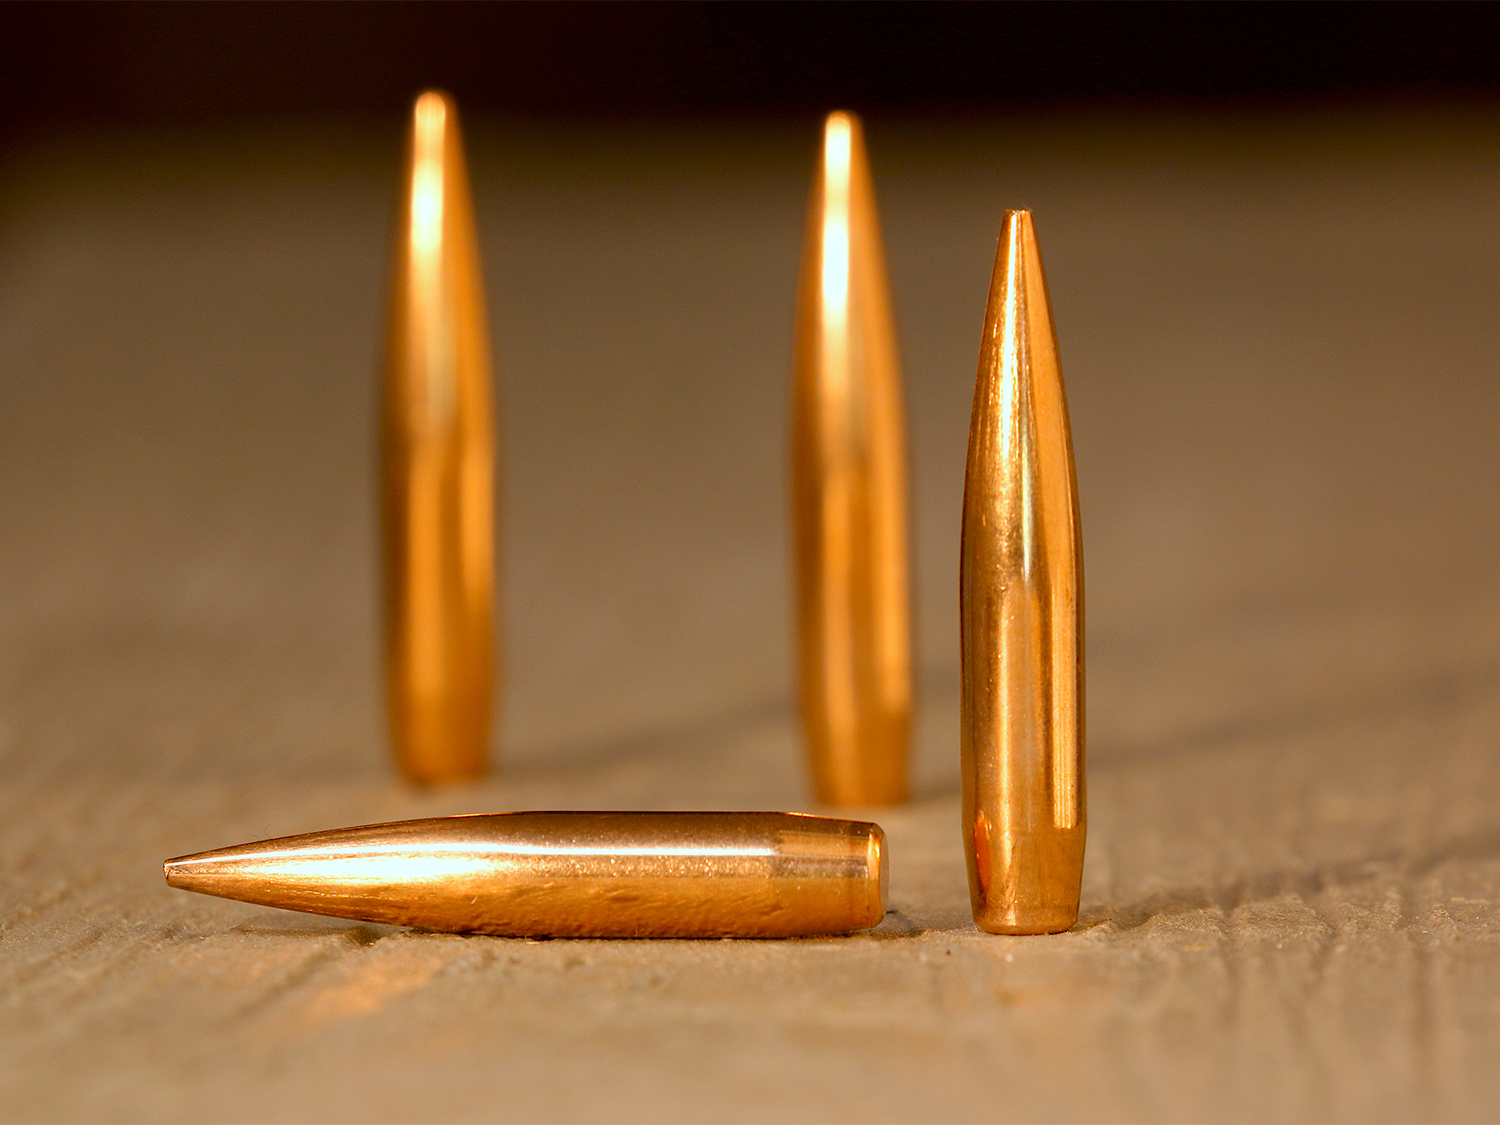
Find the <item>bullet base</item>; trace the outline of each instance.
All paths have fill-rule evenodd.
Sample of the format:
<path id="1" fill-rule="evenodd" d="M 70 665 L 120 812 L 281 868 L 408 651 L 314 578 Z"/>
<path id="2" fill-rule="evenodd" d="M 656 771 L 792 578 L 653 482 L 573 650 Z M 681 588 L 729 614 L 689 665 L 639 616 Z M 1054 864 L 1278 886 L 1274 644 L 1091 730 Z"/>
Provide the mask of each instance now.
<path id="1" fill-rule="evenodd" d="M 1080 905 L 1085 836 L 1083 828 L 1018 835 L 988 833 L 986 820 L 979 816 L 969 858 L 971 898 L 974 919 L 981 930 L 994 934 L 1031 935 L 1064 932 L 1076 924 Z"/>
<path id="2" fill-rule="evenodd" d="M 1009 918 L 975 919 L 980 929 L 987 933 L 1002 935 L 1042 935 L 1066 932 L 1076 924 L 1078 916 L 1077 910 L 1069 912 L 1058 912 L 1054 914 L 1040 914 Z"/>

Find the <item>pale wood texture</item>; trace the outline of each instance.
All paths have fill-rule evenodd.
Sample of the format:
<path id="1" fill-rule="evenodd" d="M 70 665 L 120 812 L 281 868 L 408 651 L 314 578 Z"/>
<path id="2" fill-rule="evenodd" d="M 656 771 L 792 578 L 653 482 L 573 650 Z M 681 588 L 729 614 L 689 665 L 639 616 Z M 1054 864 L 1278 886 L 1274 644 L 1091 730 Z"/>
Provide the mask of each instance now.
<path id="1" fill-rule="evenodd" d="M 412 933 L 277 912 L 168 890 L 158 864 L 171 854 L 331 826 L 453 812 L 545 807 L 809 808 L 791 704 L 784 379 L 809 152 L 817 129 L 605 133 L 469 128 L 504 406 L 509 689 L 500 772 L 481 785 L 422 793 L 393 778 L 379 701 L 375 446 L 380 317 L 401 132 L 81 138 L 12 155 L 0 237 L 0 1116 L 10 1120 L 1493 1120 L 1500 1104 L 1500 523 L 1496 523 L 1500 122 L 1413 115 L 1278 120 L 1120 119 L 893 130 L 868 120 L 909 385 L 919 671 L 913 804 L 877 814 L 891 837 L 893 916 L 870 936 L 799 942 L 531 942 Z M 957 801 L 957 540 L 968 406 L 994 242 L 1006 206 L 1031 206 L 1042 230 L 1076 440 L 1089 582 L 1090 831 L 1080 927 L 1056 938 L 985 937 L 969 921 Z"/>

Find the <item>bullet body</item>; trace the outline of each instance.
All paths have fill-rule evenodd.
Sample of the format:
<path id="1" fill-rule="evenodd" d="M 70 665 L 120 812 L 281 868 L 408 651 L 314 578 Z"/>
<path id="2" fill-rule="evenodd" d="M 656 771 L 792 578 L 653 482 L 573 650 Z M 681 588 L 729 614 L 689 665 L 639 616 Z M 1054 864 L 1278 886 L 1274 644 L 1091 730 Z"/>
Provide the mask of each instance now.
<path id="1" fill-rule="evenodd" d="M 1030 212 L 1014 211 L 1006 215 L 990 292 L 971 421 L 961 544 L 961 641 L 963 810 L 974 917 L 982 929 L 998 933 L 1047 933 L 1068 929 L 1077 919 L 1085 837 L 1083 604 L 1081 547 L 1075 474 L 1067 409 L 1045 282 Z"/>
<path id="2" fill-rule="evenodd" d="M 911 690 L 904 419 L 896 341 L 872 185 L 859 122 L 852 114 L 834 113 L 826 121 L 822 156 L 812 193 L 798 300 L 793 390 L 793 495 L 802 725 L 818 801 L 831 805 L 890 804 L 906 799 Z"/>
<path id="3" fill-rule="evenodd" d="M 367 921 L 443 930 L 535 937 L 785 937 L 848 932 L 877 925 L 884 915 L 886 886 L 884 834 L 875 824 L 785 813 L 524 812 L 417 820 L 329 831 L 249 844 L 166 861 L 165 876 L 173 887 L 269 906 Z"/>
<path id="4" fill-rule="evenodd" d="M 428 92 L 416 101 L 408 153 L 390 313 L 383 423 L 383 494 L 387 627 L 387 696 L 393 743 L 401 769 L 412 781 L 438 782 L 480 775 L 487 765 L 494 673 L 494 436 L 490 360 L 476 238 L 455 108 L 446 96 Z"/>

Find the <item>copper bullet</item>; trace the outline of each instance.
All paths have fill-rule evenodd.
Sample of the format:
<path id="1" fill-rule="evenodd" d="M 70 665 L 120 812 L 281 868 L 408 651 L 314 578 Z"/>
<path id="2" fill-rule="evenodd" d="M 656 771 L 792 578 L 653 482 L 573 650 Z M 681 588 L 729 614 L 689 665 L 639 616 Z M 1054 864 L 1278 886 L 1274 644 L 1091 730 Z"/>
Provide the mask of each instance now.
<path id="1" fill-rule="evenodd" d="M 384 525 L 387 628 L 387 695 L 393 742 L 401 770 L 412 780 L 429 784 L 483 774 L 487 764 L 494 673 L 494 432 L 490 361 L 477 243 L 456 110 L 448 96 L 428 91 L 415 101 L 408 150 L 390 311 L 383 428 Z"/>
<path id="2" fill-rule="evenodd" d="M 826 119 L 821 157 L 812 191 L 797 305 L 793 392 L 793 502 L 796 555 L 801 718 L 817 799 L 830 806 L 892 804 L 906 799 L 911 693 L 905 443 L 902 397 L 895 331 L 871 178 L 859 119 L 841 111 Z"/>
<path id="3" fill-rule="evenodd" d="M 290 910 L 437 930 L 537 937 L 724 937 L 769 938 L 845 933 L 877 925 L 884 916 L 887 878 L 884 833 L 872 823 L 786 813 L 747 812 L 522 812 L 415 820 L 291 836 L 167 860 L 163 872 L 172 887 Z"/>
<path id="4" fill-rule="evenodd" d="M 1015 934 L 1048 933 L 1069 929 L 1077 920 L 1085 840 L 1084 689 L 1082 562 L 1075 470 L 1067 408 L 1048 296 L 1030 212 L 1013 210 L 1006 215 L 991 283 L 972 411 L 963 510 L 961 557 L 961 700 L 963 807 L 974 920 L 987 932 Z"/>

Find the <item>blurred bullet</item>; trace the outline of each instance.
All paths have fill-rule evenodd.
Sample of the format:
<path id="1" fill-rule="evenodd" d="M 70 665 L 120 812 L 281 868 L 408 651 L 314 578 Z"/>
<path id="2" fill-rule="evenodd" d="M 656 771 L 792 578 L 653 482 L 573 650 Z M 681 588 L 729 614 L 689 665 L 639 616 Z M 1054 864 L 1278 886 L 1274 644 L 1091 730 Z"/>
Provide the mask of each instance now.
<path id="1" fill-rule="evenodd" d="M 268 906 L 379 923 L 452 931 L 539 937 L 784 937 L 844 933 L 877 925 L 884 916 L 887 874 L 883 831 L 875 824 L 786 813 L 525 812 L 427 819 L 319 832 L 221 849 L 165 861 L 164 874 L 172 887 Z"/>
<path id="2" fill-rule="evenodd" d="M 400 767 L 410 780 L 431 783 L 477 776 L 487 768 L 494 674 L 494 437 L 490 359 L 476 235 L 455 106 L 445 94 L 425 92 L 414 102 L 391 304 L 385 385 L 383 450 L 388 702 L 393 742 Z"/>
<path id="3" fill-rule="evenodd" d="M 1082 561 L 1075 472 L 1067 409 L 1047 291 L 1030 212 L 1013 210 L 1006 215 L 991 284 L 971 419 L 961 546 L 961 641 L 963 805 L 974 919 L 992 933 L 1050 933 L 1069 929 L 1077 920 L 1085 839 L 1084 696 Z"/>
<path id="4" fill-rule="evenodd" d="M 911 694 L 905 444 L 902 394 L 894 326 L 871 178 L 859 118 L 841 111 L 827 117 L 820 161 L 812 192 L 797 306 L 793 401 L 793 501 L 796 549 L 801 715 L 817 800 L 834 806 L 892 804 L 906 799 Z"/>

